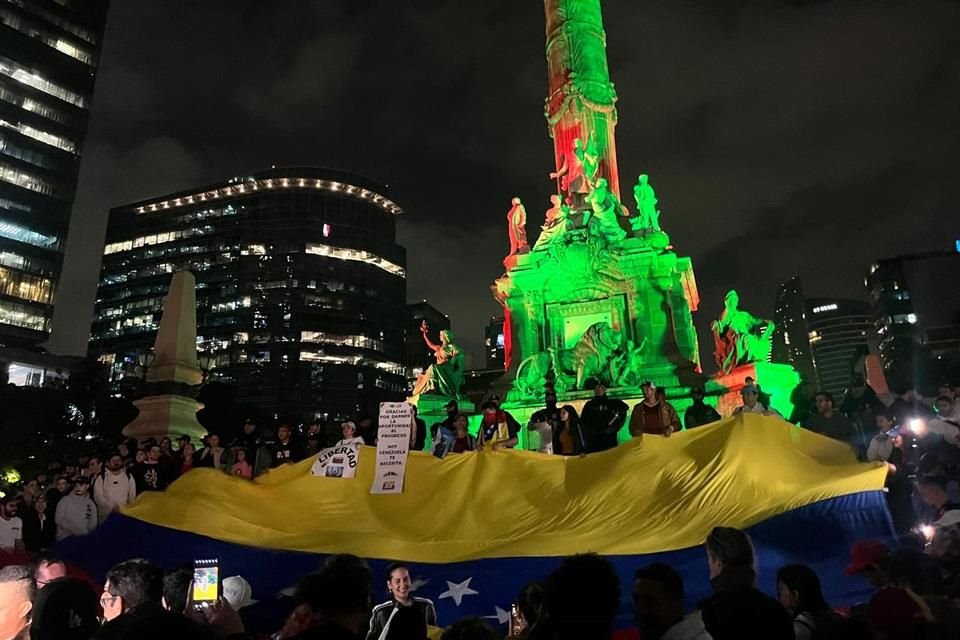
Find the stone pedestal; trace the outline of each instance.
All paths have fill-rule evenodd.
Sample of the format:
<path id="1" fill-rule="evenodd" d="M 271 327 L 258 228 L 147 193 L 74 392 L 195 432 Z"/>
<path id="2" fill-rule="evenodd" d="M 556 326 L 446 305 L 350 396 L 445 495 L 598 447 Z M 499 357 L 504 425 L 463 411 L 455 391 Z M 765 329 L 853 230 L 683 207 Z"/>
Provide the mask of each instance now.
<path id="1" fill-rule="evenodd" d="M 707 394 L 716 395 L 717 399 L 716 409 L 724 417 L 731 415 L 736 407 L 743 405 L 740 393 L 747 377 L 752 377 L 763 393 L 770 395 L 770 404 L 786 418 L 791 415 L 793 408 L 791 394 L 800 381 L 800 376 L 790 365 L 761 362 L 738 366 L 729 374 L 717 374 L 711 378 L 706 388 Z"/>
<path id="2" fill-rule="evenodd" d="M 174 394 L 148 396 L 134 402 L 134 406 L 139 410 L 138 416 L 122 430 L 123 435 L 141 440 L 148 438 L 160 439 L 164 437 L 175 439 L 181 435 L 189 435 L 195 444 L 206 434 L 206 430 L 199 423 L 196 416 L 198 411 L 203 408 L 203 404 L 187 396 Z"/>

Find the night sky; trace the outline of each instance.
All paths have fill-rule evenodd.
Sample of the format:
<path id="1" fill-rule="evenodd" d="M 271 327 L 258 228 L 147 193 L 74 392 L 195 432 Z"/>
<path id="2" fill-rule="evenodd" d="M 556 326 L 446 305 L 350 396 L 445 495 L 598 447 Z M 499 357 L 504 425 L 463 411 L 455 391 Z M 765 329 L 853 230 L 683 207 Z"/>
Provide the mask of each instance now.
<path id="1" fill-rule="evenodd" d="M 460 340 L 481 367 L 483 327 L 498 309 L 488 290 L 508 249 L 505 218 L 512 196 L 523 198 L 533 239 L 551 194 L 552 147 L 542 113 L 546 87 L 543 6 L 538 0 L 313 0 L 193 0 L 113 0 L 105 39 L 63 278 L 59 286 L 51 351 L 84 353 L 109 207 L 275 166 L 316 165 L 355 171 L 388 184 L 403 210 L 398 239 L 408 249 L 408 299 L 427 299 L 449 315 Z M 611 74 L 619 95 L 618 152 L 625 202 L 638 173 L 649 173 L 660 202 L 662 223 L 680 254 L 692 256 L 703 305 L 694 317 L 703 334 L 730 286 L 741 291 L 744 309 L 771 315 L 777 283 L 799 273 L 808 295 L 864 297 L 862 278 L 873 258 L 951 246 L 960 233 L 956 190 L 960 180 L 960 3 L 953 1 L 789 1 L 607 0 L 603 6 Z"/>

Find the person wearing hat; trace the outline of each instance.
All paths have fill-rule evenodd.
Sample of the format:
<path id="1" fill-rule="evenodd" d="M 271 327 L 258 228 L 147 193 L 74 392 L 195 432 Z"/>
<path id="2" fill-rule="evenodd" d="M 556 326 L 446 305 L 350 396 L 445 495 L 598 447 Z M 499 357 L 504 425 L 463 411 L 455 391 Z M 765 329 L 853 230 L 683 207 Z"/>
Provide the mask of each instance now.
<path id="1" fill-rule="evenodd" d="M 626 420 L 628 408 L 627 404 L 621 400 L 608 397 L 606 384 L 598 381 L 594 387 L 594 397 L 585 403 L 580 418 L 580 422 L 586 441 L 586 453 L 592 453 L 615 448 L 618 443 L 617 435 Z"/>
<path id="2" fill-rule="evenodd" d="M 781 417 L 783 416 L 774 408 L 765 408 L 759 401 L 759 387 L 752 383 L 748 383 L 741 390 L 741 396 L 744 404 L 734 410 L 734 415 L 745 413 L 761 414 L 766 416 L 775 415 Z"/>
<path id="3" fill-rule="evenodd" d="M 240 576 L 232 576 L 223 579 L 222 584 L 222 596 L 230 605 L 235 611 L 239 611 L 243 608 L 258 602 L 252 598 L 252 588 L 249 582 L 244 578 Z"/>
<path id="4" fill-rule="evenodd" d="M 500 409 L 496 403 L 488 400 L 481 405 L 481 422 L 477 437 L 477 450 L 491 449 L 495 451 L 504 448 L 513 448 L 518 442 L 519 424 L 514 420 L 512 424 L 506 412 Z"/>
<path id="5" fill-rule="evenodd" d="M 363 437 L 357 435 L 357 428 L 355 423 L 351 421 L 346 421 L 341 424 L 342 433 L 343 437 L 334 446 L 349 446 L 353 445 L 360 446 L 366 445 Z"/>
<path id="6" fill-rule="evenodd" d="M 79 476 L 76 480 L 73 491 L 62 498 L 56 508 L 55 519 L 57 530 L 56 539 L 60 541 L 67 537 L 77 535 L 84 535 L 94 530 L 98 523 L 98 513 L 96 505 L 89 495 L 90 479 L 84 476 Z"/>
<path id="7" fill-rule="evenodd" d="M 697 387 L 692 389 L 691 393 L 693 401 L 692 405 L 685 410 L 684 422 L 685 428 L 689 429 L 719 421 L 722 418 L 715 408 L 705 403 L 704 399 L 705 395 L 704 389 Z"/>
<path id="8" fill-rule="evenodd" d="M 645 434 L 658 435 L 669 437 L 673 432 L 683 429 L 678 414 L 673 406 L 665 400 L 657 398 L 657 386 L 651 381 L 646 381 L 641 384 L 643 399 L 634 406 L 630 419 L 629 428 L 631 436 L 640 437 Z"/>
<path id="9" fill-rule="evenodd" d="M 99 626 L 99 608 L 97 595 L 88 583 L 75 578 L 63 577 L 52 581 L 39 592 L 34 602 L 30 636 L 31 640 L 89 640 Z"/>

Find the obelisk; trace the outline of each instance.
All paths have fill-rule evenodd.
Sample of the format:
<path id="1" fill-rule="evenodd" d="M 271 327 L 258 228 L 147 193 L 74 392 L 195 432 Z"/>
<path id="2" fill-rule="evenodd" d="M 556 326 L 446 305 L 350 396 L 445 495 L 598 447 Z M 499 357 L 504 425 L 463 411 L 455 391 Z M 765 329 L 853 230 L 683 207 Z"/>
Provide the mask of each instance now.
<path id="1" fill-rule="evenodd" d="M 138 416 L 122 430 L 123 435 L 141 440 L 151 437 L 158 439 L 167 436 L 189 435 L 196 441 L 207 433 L 197 420 L 196 413 L 204 406 L 192 397 L 196 386 L 202 382 L 202 373 L 197 363 L 196 342 L 196 298 L 195 277 L 191 272 L 183 271 L 174 274 L 165 300 L 159 328 L 154 345 L 155 358 L 145 375 L 148 395 L 132 403 L 140 410 Z"/>
<path id="2" fill-rule="evenodd" d="M 617 120 L 615 104 L 617 97 L 609 75 L 606 52 L 606 37 L 603 26 L 599 0 L 545 0 L 546 24 L 546 54 L 548 66 L 549 86 L 545 109 L 550 135 L 554 142 L 556 170 L 573 179 L 580 168 L 575 147 L 577 139 L 585 149 L 593 145 L 599 161 L 597 178 L 605 178 L 612 193 L 619 198 L 620 192 L 614 131 Z M 571 190 L 577 187 L 560 187 L 564 196 L 572 196 Z M 560 178 L 557 183 L 577 182 Z"/>

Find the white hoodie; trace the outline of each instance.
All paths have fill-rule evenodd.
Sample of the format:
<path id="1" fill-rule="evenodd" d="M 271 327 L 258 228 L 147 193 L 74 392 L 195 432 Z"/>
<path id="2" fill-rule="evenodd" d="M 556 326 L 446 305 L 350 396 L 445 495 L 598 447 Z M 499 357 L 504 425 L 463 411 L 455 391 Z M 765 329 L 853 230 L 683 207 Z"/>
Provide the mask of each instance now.
<path id="1" fill-rule="evenodd" d="M 108 470 L 94 479 L 93 486 L 93 497 L 98 509 L 100 524 L 114 511 L 134 500 L 136 496 L 136 481 L 122 468 L 118 474 Z"/>

